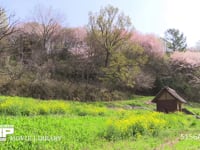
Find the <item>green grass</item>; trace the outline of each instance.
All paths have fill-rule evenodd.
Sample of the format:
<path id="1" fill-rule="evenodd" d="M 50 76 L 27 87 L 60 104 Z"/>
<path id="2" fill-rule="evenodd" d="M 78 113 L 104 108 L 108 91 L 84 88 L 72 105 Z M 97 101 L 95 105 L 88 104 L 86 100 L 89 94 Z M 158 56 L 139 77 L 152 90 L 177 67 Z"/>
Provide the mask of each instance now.
<path id="1" fill-rule="evenodd" d="M 42 116 L 26 117 L 20 116 L 22 117 L 0 117 L 1 121 L 1 124 L 10 124 L 14 125 L 15 132 L 11 139 L 11 134 L 8 138 L 6 142 L 1 142 L 0 149 L 28 149 L 26 150 L 32 149 L 36 149 L 47 150 L 52 149 L 52 150 L 56 149 L 60 150 L 61 149 L 77 149 L 86 147 L 92 147 L 93 145 L 93 141 L 96 140 L 99 130 L 102 130 L 104 124 L 105 118 L 99 117 L 80 117 L 72 116 L 74 117 L 49 115 L 50 116 Z M 29 141 L 13 141 L 15 136 L 28 136 L 33 139 L 35 136 L 36 140 L 40 136 L 62 137 L 60 141 L 34 141 L 33 140 Z M 88 142 L 90 145 L 88 146 Z"/>
<path id="2" fill-rule="evenodd" d="M 30 98 L 12 97 L 0 96 L 0 124 L 14 125 L 15 132 L 11 135 L 8 135 L 6 142 L 0 142 L 0 149 L 4 150 L 7 149 L 12 150 L 17 149 L 32 150 L 59 150 L 63 149 L 70 150 L 99 150 L 103 149 L 112 150 L 123 149 L 127 150 L 131 149 L 144 149 L 148 150 L 157 149 L 181 149 L 194 150 L 200 148 L 200 139 L 193 139 L 191 137 L 197 135 L 200 137 L 200 120 L 198 120 L 193 116 L 180 113 L 168 114 L 158 113 L 154 111 L 155 105 L 148 102 L 154 97 L 137 97 L 131 100 L 107 102 L 91 102 L 86 103 L 70 101 L 54 100 L 43 101 Z M 42 141 L 39 139 L 43 136 L 57 138 L 57 141 Z M 190 105 L 186 106 L 189 110 L 199 112 L 199 107 L 195 103 L 195 108 Z M 190 135 L 191 138 L 183 139 L 181 135 Z M 21 137 L 29 137 L 29 140 L 22 139 L 20 140 Z"/>
<path id="3" fill-rule="evenodd" d="M 185 106 L 185 107 L 191 111 L 191 112 L 195 113 L 195 114 L 200 116 L 200 108 L 199 110 L 200 106 L 200 103 L 192 102 L 189 103 L 189 104 Z"/>

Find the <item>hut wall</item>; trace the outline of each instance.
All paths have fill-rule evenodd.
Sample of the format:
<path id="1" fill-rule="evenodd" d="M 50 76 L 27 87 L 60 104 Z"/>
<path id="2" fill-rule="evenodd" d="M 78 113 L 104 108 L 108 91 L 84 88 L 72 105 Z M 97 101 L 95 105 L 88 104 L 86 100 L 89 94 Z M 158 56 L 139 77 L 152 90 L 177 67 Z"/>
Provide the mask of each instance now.
<path id="1" fill-rule="evenodd" d="M 161 101 L 157 101 L 157 111 L 169 113 L 167 112 L 173 112 L 178 110 L 177 107 L 177 101 L 173 100 L 163 100 Z"/>
<path id="2" fill-rule="evenodd" d="M 174 100 L 176 99 L 167 92 L 165 92 L 157 99 L 160 100 Z"/>

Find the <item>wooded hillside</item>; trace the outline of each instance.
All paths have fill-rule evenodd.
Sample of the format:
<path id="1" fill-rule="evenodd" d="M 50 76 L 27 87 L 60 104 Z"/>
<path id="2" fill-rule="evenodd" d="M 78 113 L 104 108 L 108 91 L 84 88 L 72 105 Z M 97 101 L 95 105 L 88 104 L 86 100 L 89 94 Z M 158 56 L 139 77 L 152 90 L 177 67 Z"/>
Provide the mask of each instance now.
<path id="1" fill-rule="evenodd" d="M 179 50 L 167 51 L 166 40 L 151 34 L 142 34 L 133 27 L 130 18 L 113 6 L 108 6 L 97 12 L 90 12 L 88 23 L 85 27 L 71 28 L 62 25 L 61 18 L 54 10 L 38 8 L 32 20 L 23 23 L 15 20 L 13 16 L 6 13 L 4 9 L 0 9 L 0 93 L 6 95 L 12 95 L 25 96 L 46 99 L 59 99 L 89 101 L 98 100 L 105 100 L 126 99 L 135 94 L 148 95 L 153 95 L 164 86 L 169 86 L 177 90 L 181 95 L 189 100 L 195 101 L 199 101 L 200 92 L 200 78 L 199 67 L 200 53 L 183 49 Z"/>

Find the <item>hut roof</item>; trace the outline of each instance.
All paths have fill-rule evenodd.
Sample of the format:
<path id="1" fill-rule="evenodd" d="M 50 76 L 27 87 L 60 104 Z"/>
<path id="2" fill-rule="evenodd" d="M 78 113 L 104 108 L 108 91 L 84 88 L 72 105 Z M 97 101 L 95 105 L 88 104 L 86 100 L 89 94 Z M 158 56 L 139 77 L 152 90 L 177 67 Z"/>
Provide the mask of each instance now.
<path id="1" fill-rule="evenodd" d="M 181 97 L 176 91 L 171 88 L 167 87 L 164 87 L 164 88 L 159 91 L 159 92 L 152 101 L 152 102 L 156 103 L 160 96 L 166 91 L 172 96 L 178 100 L 179 101 L 183 103 L 187 103 L 186 100 Z"/>

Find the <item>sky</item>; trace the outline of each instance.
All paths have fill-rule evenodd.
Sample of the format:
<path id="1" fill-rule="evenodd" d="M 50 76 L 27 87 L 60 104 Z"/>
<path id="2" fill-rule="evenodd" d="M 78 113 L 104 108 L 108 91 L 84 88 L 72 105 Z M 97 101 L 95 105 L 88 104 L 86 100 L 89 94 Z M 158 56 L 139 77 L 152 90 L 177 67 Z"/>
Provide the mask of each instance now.
<path id="1" fill-rule="evenodd" d="M 200 21 L 199 17 L 200 11 L 200 0 L 0 0 L 0 6 L 6 9 L 7 13 L 15 13 L 16 18 L 20 18 L 21 21 L 26 21 L 33 15 L 34 8 L 39 5 L 47 7 L 51 7 L 57 11 L 64 16 L 65 16 L 66 20 L 65 22 L 67 26 L 72 27 L 80 27 L 86 25 L 88 22 L 88 12 L 98 12 L 100 8 L 102 8 L 110 4 L 114 6 L 119 8 L 119 10 L 123 12 L 131 18 L 132 23 L 136 30 L 145 34 L 147 33 L 154 34 L 158 36 L 163 37 L 166 30 L 170 28 L 175 28 L 181 30 L 187 38 L 187 42 L 190 47 L 195 46 L 200 39 Z"/>

